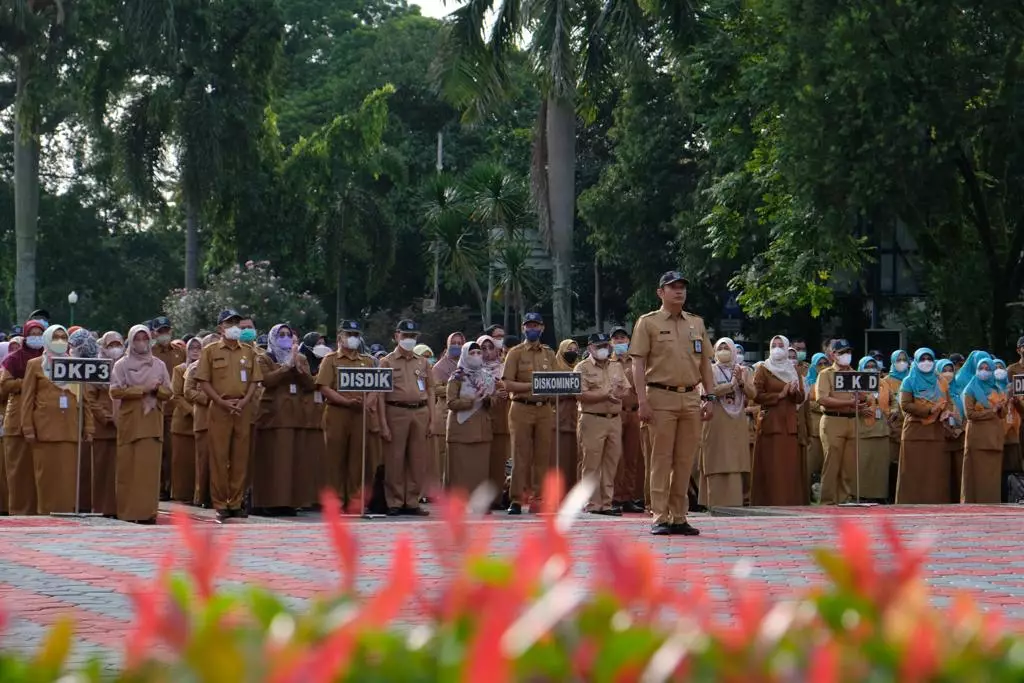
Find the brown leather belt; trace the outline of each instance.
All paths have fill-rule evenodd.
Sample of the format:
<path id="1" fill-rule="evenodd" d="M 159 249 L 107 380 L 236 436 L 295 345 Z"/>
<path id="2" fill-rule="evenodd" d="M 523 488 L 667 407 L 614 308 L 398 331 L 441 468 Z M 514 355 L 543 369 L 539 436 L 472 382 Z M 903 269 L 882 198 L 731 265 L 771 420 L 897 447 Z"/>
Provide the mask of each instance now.
<path id="1" fill-rule="evenodd" d="M 623 412 L 630 412 L 628 413 L 638 412 L 639 408 L 639 406 L 633 406 L 635 407 L 623 408 Z"/>
<path id="2" fill-rule="evenodd" d="M 696 385 L 685 387 L 680 387 L 665 385 L 658 383 L 649 382 L 646 386 L 652 388 L 678 393 L 688 393 L 692 392 L 696 389 Z"/>
<path id="3" fill-rule="evenodd" d="M 580 413 L 583 415 L 588 415 L 602 418 L 611 419 L 615 418 L 620 417 L 620 413 L 601 413 L 587 412 L 585 411 Z"/>
<path id="4" fill-rule="evenodd" d="M 834 411 L 822 411 L 823 415 L 831 417 L 852 419 L 856 417 L 856 415 L 851 413 L 852 414 L 838 412 Z"/>
<path id="5" fill-rule="evenodd" d="M 517 398 L 512 398 L 511 401 L 525 405 L 536 406 L 541 406 L 550 405 L 550 401 L 544 400 L 537 400 Z"/>
<path id="6" fill-rule="evenodd" d="M 385 401 L 386 405 L 394 407 L 413 410 L 423 408 L 427 406 L 427 401 L 412 402 Z"/>

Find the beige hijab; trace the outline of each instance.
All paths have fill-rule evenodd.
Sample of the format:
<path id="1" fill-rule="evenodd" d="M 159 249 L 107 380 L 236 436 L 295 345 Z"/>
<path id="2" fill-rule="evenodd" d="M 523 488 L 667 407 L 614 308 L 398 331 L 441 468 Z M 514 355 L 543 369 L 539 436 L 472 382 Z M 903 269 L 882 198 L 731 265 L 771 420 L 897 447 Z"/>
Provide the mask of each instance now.
<path id="1" fill-rule="evenodd" d="M 118 388 L 143 387 L 147 390 L 142 400 L 145 414 L 150 413 L 157 405 L 156 393 L 149 388 L 158 380 L 160 384 L 170 390 L 170 381 L 165 364 L 154 356 L 149 348 L 142 354 L 133 349 L 136 334 L 144 333 L 147 341 L 151 341 L 151 333 L 146 325 L 137 325 L 132 327 L 126 340 L 126 353 L 113 367 L 111 387 Z M 114 413 L 119 411 L 120 401 L 114 400 Z"/>

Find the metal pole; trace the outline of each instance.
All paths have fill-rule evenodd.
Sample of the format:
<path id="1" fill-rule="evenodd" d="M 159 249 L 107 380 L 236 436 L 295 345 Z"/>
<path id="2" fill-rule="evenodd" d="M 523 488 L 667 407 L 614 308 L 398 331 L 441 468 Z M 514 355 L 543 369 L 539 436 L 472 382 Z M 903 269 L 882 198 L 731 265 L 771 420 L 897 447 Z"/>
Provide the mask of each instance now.
<path id="1" fill-rule="evenodd" d="M 80 514 L 81 463 L 82 462 L 83 420 L 83 400 L 86 386 L 83 384 L 79 384 L 79 396 L 77 397 L 78 409 L 78 430 L 76 480 L 76 489 L 75 512 L 76 515 Z"/>
<path id="2" fill-rule="evenodd" d="M 366 486 L 366 444 L 367 440 L 366 401 L 366 394 L 363 394 L 362 409 L 362 424 L 361 461 L 361 486 L 360 515 L 366 514 L 365 492 Z"/>
<path id="3" fill-rule="evenodd" d="M 860 493 L 860 451 L 859 428 L 860 413 L 859 392 L 855 392 L 855 401 L 857 405 L 855 412 L 855 450 L 856 472 L 856 499 L 858 506 L 861 502 Z"/>
<path id="4" fill-rule="evenodd" d="M 560 457 L 560 397 L 556 396 L 555 399 L 555 443 L 556 465 L 556 470 L 561 476 Z"/>

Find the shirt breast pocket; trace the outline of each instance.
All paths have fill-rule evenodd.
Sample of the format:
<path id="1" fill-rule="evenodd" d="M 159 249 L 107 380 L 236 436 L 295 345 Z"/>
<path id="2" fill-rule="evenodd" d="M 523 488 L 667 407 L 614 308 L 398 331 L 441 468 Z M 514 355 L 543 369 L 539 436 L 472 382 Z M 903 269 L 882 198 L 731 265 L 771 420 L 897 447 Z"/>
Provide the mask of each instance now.
<path id="1" fill-rule="evenodd" d="M 656 343 L 674 343 L 678 340 L 677 334 L 673 331 L 659 331 L 655 339 Z"/>
<path id="2" fill-rule="evenodd" d="M 215 378 L 220 379 L 226 378 L 229 368 L 229 360 L 223 357 L 211 358 L 211 363 L 212 373 Z"/>

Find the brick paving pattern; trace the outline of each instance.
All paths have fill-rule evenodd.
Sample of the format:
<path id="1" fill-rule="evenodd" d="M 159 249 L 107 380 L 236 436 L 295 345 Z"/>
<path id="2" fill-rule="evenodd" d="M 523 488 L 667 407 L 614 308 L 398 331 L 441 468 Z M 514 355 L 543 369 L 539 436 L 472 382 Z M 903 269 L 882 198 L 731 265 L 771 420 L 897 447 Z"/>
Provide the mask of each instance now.
<path id="1" fill-rule="evenodd" d="M 809 555 L 814 547 L 831 545 L 837 517 L 856 517 L 878 537 L 876 520 L 888 515 L 909 541 L 924 535 L 932 539 L 933 549 L 927 569 L 936 604 L 947 604 L 954 592 L 971 591 L 986 609 L 999 609 L 1016 624 L 1024 624 L 1024 563 L 1020 530 L 1024 528 L 1024 506 L 926 506 L 897 508 L 892 507 L 723 511 L 747 516 L 694 516 L 702 535 L 698 538 L 651 538 L 647 520 L 638 515 L 615 519 L 584 516 L 571 531 L 580 576 L 590 571 L 595 538 L 605 535 L 646 544 L 684 580 L 705 583 L 724 607 L 725 593 L 717 584 L 741 559 L 750 569 L 750 576 L 774 596 L 784 596 L 822 580 Z M 0 605 L 12 618 L 0 640 L 3 647 L 34 649 L 45 631 L 62 615 L 71 614 L 78 623 L 75 662 L 94 656 L 116 664 L 133 613 L 124 589 L 134 580 L 152 577 L 162 555 L 178 541 L 166 515 L 161 515 L 161 525 L 144 527 L 95 518 L 0 518 Z M 336 585 L 335 561 L 315 516 L 270 520 L 254 518 L 221 526 L 210 523 L 208 515 L 192 512 L 201 527 L 231 543 L 231 557 L 221 585 L 229 589 L 247 583 L 268 585 L 297 606 Z M 432 549 L 429 528 L 436 520 L 354 520 L 361 551 L 360 591 L 372 590 L 385 578 L 390 562 L 390 550 L 399 534 L 410 534 L 415 541 L 418 575 L 427 590 L 441 580 L 441 572 Z M 538 518 L 529 515 L 517 519 L 495 516 L 473 524 L 489 525 L 495 552 L 508 556 L 517 546 L 517 536 Z"/>

